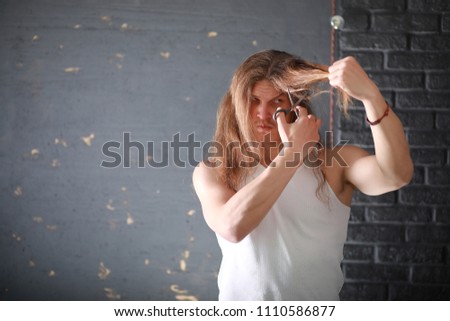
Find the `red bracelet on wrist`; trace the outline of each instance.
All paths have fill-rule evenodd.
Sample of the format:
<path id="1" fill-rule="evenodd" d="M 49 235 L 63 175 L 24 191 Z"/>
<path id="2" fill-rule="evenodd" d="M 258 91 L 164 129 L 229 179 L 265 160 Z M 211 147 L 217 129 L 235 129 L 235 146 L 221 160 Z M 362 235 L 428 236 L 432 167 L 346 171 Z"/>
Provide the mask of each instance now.
<path id="1" fill-rule="evenodd" d="M 386 109 L 384 113 L 381 117 L 376 120 L 372 122 L 366 117 L 366 119 L 367 123 L 368 123 L 372 126 L 376 125 L 380 123 L 384 117 L 388 116 L 389 111 L 390 107 L 388 103 L 387 102 L 386 100 Z"/>

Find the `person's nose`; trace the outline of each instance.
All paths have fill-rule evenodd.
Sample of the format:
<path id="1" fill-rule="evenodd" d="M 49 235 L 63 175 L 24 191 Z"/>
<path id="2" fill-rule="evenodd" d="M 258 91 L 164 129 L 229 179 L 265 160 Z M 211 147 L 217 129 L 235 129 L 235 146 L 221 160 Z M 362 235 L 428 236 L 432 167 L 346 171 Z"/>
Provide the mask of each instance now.
<path id="1" fill-rule="evenodd" d="M 257 112 L 257 117 L 262 120 L 271 119 L 272 117 L 273 109 L 271 105 L 267 103 L 263 102 L 261 102 L 258 107 Z"/>

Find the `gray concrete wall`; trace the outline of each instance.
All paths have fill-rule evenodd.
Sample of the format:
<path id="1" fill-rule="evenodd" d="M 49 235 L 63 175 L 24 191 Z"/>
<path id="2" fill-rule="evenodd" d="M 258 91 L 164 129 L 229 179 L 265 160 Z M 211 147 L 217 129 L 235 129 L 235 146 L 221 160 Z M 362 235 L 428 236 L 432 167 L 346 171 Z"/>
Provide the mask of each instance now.
<path id="1" fill-rule="evenodd" d="M 131 149 L 130 168 L 101 168 L 101 162 L 114 160 L 102 154 L 102 146 L 109 141 L 121 142 L 121 147 L 113 150 L 123 155 L 123 133 L 129 133 L 132 142 L 154 142 L 154 151 L 149 153 L 153 160 L 161 161 L 161 141 L 171 141 L 178 132 L 184 142 L 192 132 L 202 145 L 210 139 L 214 130 L 217 105 L 226 90 L 233 71 L 244 58 L 256 51 L 273 48 L 294 52 L 308 59 L 327 64 L 330 60 L 330 28 L 328 23 L 332 1 L 256 0 L 173 1 L 105 0 L 92 1 L 58 0 L 0 0 L 0 300 L 165 300 L 186 299 L 215 300 L 217 296 L 216 276 L 220 261 L 220 252 L 213 234 L 205 224 L 191 181 L 192 165 L 176 166 L 172 148 L 169 154 L 169 164 L 166 168 L 139 167 L 138 148 Z M 201 149 L 196 149 L 195 158 L 201 160 Z M 182 151 L 180 159 L 187 161 L 187 151 Z"/>

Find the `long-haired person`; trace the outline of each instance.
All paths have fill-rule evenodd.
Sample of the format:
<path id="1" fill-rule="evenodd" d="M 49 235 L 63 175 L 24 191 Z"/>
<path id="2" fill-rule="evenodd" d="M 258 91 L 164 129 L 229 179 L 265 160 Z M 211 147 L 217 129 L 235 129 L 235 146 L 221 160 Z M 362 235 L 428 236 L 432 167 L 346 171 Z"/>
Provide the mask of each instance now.
<path id="1" fill-rule="evenodd" d="M 353 191 L 357 189 L 368 195 L 378 195 L 401 188 L 412 179 L 413 166 L 402 124 L 380 93 L 379 89 L 354 58 L 348 57 L 338 61 L 329 67 L 312 63 L 285 52 L 270 50 L 257 53 L 249 57 L 235 71 L 230 86 L 219 107 L 214 140 L 217 152 L 196 167 L 193 174 L 193 183 L 201 204 L 204 217 L 208 225 L 216 234 L 223 256 L 218 277 L 219 300 L 338 300 L 343 281 L 341 266 Z M 348 145 L 331 148 L 320 144 L 319 129 L 322 122 L 312 114 L 312 110 L 321 106 L 311 106 L 311 99 L 326 83 L 336 89 L 345 113 L 351 97 L 363 102 L 375 147 L 375 156 L 360 148 Z M 291 107 L 290 95 L 299 102 L 295 113 L 276 112 Z"/>

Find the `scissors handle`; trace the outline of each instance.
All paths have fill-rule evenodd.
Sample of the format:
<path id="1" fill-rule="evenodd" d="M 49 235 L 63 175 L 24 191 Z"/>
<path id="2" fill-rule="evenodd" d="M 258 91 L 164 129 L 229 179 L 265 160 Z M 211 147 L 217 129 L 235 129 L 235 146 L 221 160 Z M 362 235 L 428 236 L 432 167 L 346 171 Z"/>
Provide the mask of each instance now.
<path id="1" fill-rule="evenodd" d="M 285 115 L 286 118 L 287 116 L 290 112 L 294 112 L 295 113 L 297 118 L 298 118 L 298 111 L 296 108 L 284 109 L 280 109 L 282 108 L 278 109 L 277 109 L 273 115 L 274 122 L 275 121 L 277 121 L 278 114 L 281 112 L 283 112 Z"/>

